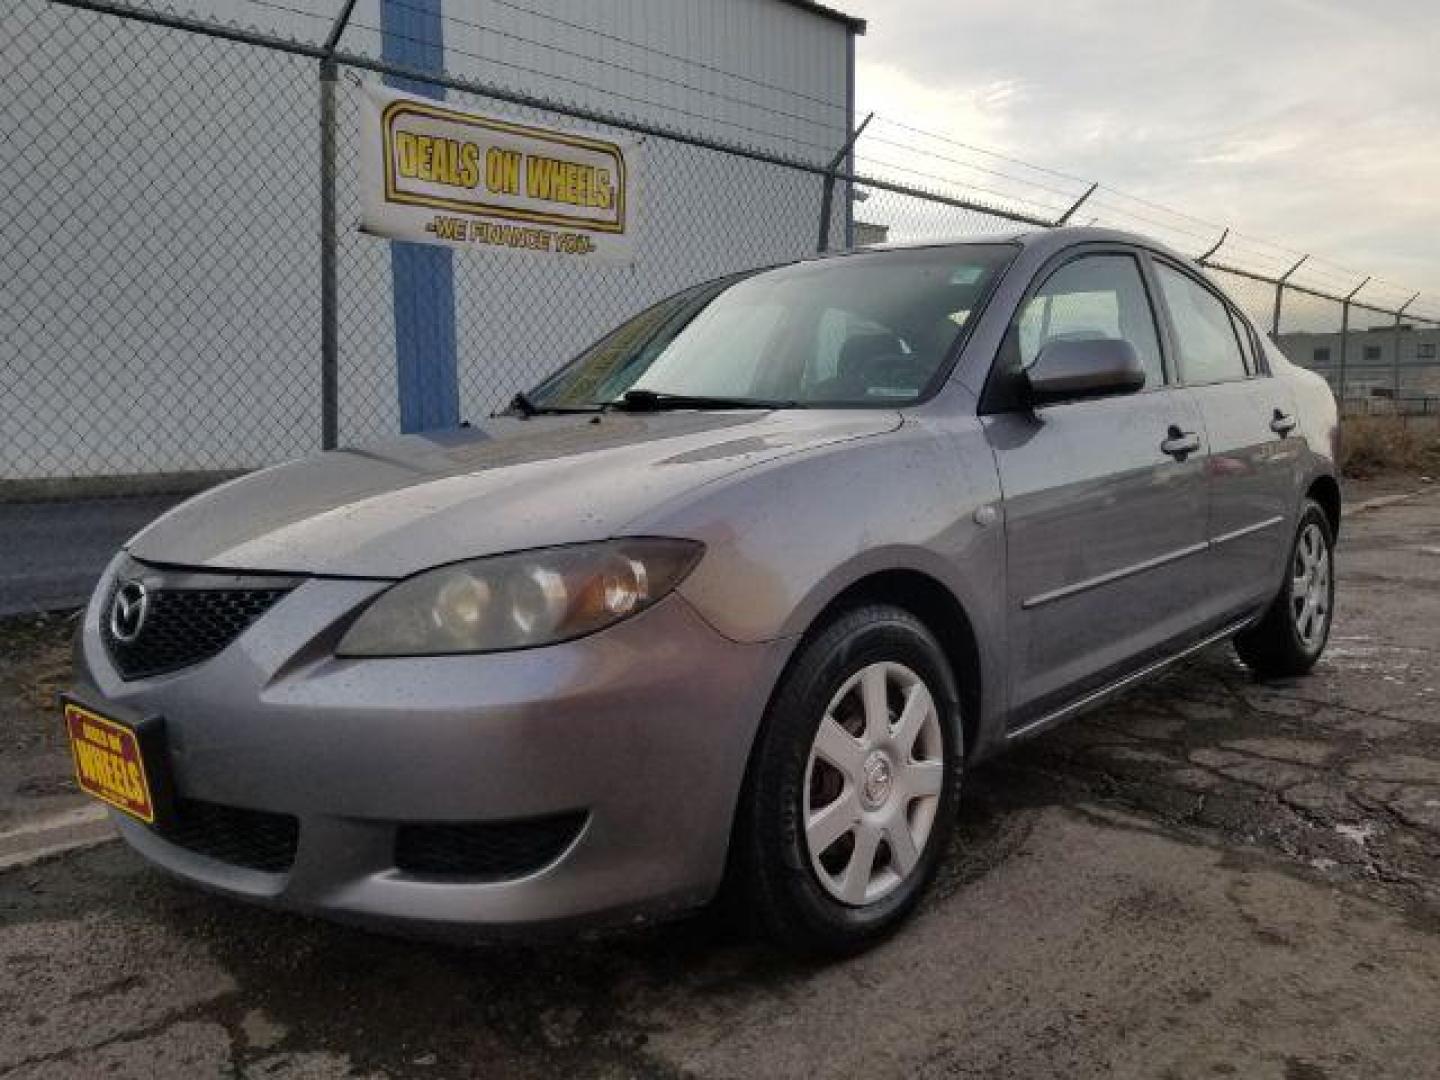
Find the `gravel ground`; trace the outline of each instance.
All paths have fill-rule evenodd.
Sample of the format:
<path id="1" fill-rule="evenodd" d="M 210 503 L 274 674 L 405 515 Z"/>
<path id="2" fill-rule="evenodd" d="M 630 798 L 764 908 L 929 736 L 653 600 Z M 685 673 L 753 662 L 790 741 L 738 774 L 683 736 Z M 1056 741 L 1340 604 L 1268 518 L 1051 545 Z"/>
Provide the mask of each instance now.
<path id="1" fill-rule="evenodd" d="M 55 703 L 57 695 L 69 679 L 71 641 L 75 626 L 75 613 L 49 613 L 0 619 L 0 830 L 31 817 L 79 804 Z"/>
<path id="2" fill-rule="evenodd" d="M 922 916 L 890 943 L 845 965 L 801 966 L 706 919 L 604 939 L 462 949 L 400 940 L 233 904 L 170 882 L 114 843 L 0 875 L 0 1077 L 139 1076 L 351 1077 L 600 1076 L 1246 1077 L 1303 1080 L 1440 1077 L 1440 589 L 1440 489 L 1348 521 L 1340 555 L 1339 615 L 1327 659 L 1307 679 L 1258 685 L 1222 647 L 1125 700 L 1072 723 L 977 771 L 968 779 L 956 844 Z M 51 712 L 39 708 L 65 665 L 65 621 L 0 627 L 1 826 L 73 802 Z"/>

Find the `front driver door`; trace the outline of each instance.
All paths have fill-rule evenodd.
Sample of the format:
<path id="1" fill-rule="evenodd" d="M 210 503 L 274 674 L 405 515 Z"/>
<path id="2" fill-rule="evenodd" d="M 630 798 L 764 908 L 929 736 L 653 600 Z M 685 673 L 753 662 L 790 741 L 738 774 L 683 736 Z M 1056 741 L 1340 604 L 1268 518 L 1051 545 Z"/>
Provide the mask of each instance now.
<path id="1" fill-rule="evenodd" d="M 1079 694 L 1107 683 L 1194 633 L 1206 526 L 1205 440 L 1198 409 L 1187 391 L 1173 387 L 1168 380 L 1154 311 L 1136 255 L 1126 249 L 1103 248 L 1085 252 L 1041 273 L 1039 286 L 1020 308 L 987 389 L 984 425 L 995 455 L 1004 494 L 1011 715 L 1014 729 L 1032 725 Z M 1140 392 L 1095 400 L 1065 402 L 1032 410 L 1023 403 L 1023 372 L 1047 341 L 1067 337 L 1128 339 L 1144 361 L 1148 380 Z"/>

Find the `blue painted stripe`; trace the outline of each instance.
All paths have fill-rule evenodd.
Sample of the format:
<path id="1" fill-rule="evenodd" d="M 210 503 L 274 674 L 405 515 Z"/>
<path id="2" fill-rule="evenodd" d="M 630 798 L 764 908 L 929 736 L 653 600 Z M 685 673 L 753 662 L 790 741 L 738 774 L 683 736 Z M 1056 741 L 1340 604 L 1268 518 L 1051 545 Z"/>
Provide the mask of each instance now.
<path id="1" fill-rule="evenodd" d="M 401 431 L 406 433 L 458 426 L 459 420 L 453 262 L 451 250 L 430 245 L 391 241 L 391 255 L 398 390 Z M 382 56 L 383 61 L 423 71 L 442 72 L 444 51 L 440 0 L 381 0 Z M 387 76 L 385 82 L 397 89 L 443 100 L 444 88 L 418 80 Z"/>

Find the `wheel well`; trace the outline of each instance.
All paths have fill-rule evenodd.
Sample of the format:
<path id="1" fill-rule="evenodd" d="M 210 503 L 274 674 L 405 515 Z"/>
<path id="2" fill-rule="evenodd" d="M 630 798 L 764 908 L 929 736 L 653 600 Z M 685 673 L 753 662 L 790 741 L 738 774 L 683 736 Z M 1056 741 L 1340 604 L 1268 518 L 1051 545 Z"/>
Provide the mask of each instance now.
<path id="1" fill-rule="evenodd" d="M 814 634 L 841 613 L 868 603 L 885 603 L 904 609 L 922 621 L 938 641 L 950 664 L 959 688 L 963 731 L 967 756 L 976 743 L 981 697 L 981 673 L 978 646 L 971 622 L 963 607 L 947 587 L 933 577 L 917 571 L 892 570 L 876 573 L 855 582 L 830 601 L 813 623 L 809 632 Z"/>
<path id="2" fill-rule="evenodd" d="M 1306 495 L 1319 503 L 1328 518 L 1333 536 L 1338 537 L 1341 519 L 1341 497 L 1339 485 L 1333 477 L 1327 475 L 1317 478 L 1310 486 Z"/>

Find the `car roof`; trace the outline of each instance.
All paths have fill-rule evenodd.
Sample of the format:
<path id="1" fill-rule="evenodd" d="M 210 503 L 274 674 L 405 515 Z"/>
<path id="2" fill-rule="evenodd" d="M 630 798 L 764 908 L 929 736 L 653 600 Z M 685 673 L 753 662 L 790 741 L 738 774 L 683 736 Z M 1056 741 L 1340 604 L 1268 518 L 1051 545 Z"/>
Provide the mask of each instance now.
<path id="1" fill-rule="evenodd" d="M 926 240 L 892 242 L 840 250 L 812 257 L 821 258 L 866 253 L 878 253 L 985 243 L 1002 243 L 1019 244 L 1044 257 L 1081 243 L 1118 243 L 1143 247 L 1163 253 L 1182 262 L 1191 263 L 1191 258 L 1148 236 L 1123 230 L 1082 226 L 1064 226 L 1051 228 L 1029 228 L 998 233 L 973 234 Z"/>

